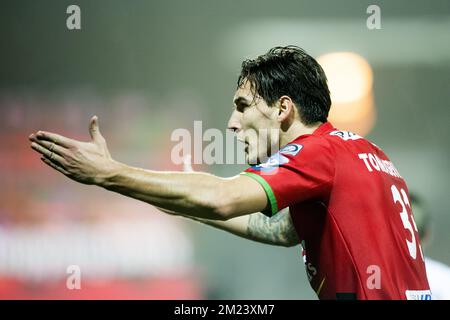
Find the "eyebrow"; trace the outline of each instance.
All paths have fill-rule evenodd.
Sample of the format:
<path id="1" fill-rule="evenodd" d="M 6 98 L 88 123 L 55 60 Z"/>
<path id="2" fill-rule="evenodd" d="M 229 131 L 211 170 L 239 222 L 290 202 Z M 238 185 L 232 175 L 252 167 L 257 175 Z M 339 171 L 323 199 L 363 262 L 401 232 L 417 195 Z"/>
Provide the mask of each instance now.
<path id="1" fill-rule="evenodd" d="M 233 102 L 234 102 L 235 105 L 241 104 L 245 104 L 249 105 L 250 103 L 245 97 L 241 96 L 240 96 L 236 98 L 235 98 Z"/>

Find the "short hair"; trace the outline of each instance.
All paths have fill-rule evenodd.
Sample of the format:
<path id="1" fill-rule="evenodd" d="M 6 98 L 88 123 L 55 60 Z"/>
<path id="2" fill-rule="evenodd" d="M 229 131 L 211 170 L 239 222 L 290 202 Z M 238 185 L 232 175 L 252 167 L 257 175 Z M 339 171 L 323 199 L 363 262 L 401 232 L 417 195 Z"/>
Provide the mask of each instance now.
<path id="1" fill-rule="evenodd" d="M 288 46 L 282 47 L 278 46 L 271 49 L 266 53 L 256 58 L 243 61 L 239 78 L 237 84 L 240 88 L 247 80 L 249 81 L 254 95 L 259 94 L 270 107 L 283 95 L 289 96 L 297 106 L 302 123 L 309 125 L 319 122 L 326 122 L 331 104 L 330 93 L 328 88 L 326 75 L 317 61 L 302 49 L 296 46 Z"/>

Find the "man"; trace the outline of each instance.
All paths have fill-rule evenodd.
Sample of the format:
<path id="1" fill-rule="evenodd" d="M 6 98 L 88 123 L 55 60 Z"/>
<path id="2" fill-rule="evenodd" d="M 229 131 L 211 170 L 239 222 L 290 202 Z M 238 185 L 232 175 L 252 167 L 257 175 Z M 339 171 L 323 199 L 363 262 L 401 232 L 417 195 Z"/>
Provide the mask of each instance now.
<path id="1" fill-rule="evenodd" d="M 80 183 L 93 184 L 151 204 L 166 211 L 208 221 L 217 220 L 216 226 L 259 241 L 288 245 L 301 242 L 310 283 L 320 299 L 431 299 L 417 232 L 412 217 L 406 184 L 382 150 L 366 140 L 354 134 L 336 129 L 326 120 L 331 103 L 325 75 L 318 63 L 298 47 L 275 47 L 255 60 L 244 61 L 234 100 L 235 107 L 228 125 L 246 145 L 246 159 L 248 163 L 257 163 L 240 175 L 230 178 L 222 178 L 202 172 L 158 172 L 131 167 L 113 160 L 99 130 L 97 117 L 91 118 L 90 131 L 92 142 L 81 142 L 53 133 L 40 131 L 30 136 L 31 147 L 42 155 L 42 160 L 51 167 Z M 265 162 L 261 162 L 270 153 L 270 147 L 277 144 L 283 147 Z M 261 212 L 278 221 L 261 220 Z M 288 207 L 289 212 L 276 213 Z M 264 229 L 265 234 L 253 231 Z M 257 226 L 251 226 L 257 220 Z"/>
<path id="2" fill-rule="evenodd" d="M 450 267 L 439 261 L 432 259 L 425 254 L 425 259 L 426 271 L 430 287 L 434 300 L 450 300 Z M 428 207 L 419 195 L 412 192 L 411 191 L 410 196 L 411 205 L 414 210 L 414 217 L 418 228 L 419 234 L 426 252 L 426 248 L 430 242 L 431 231 L 430 224 L 430 215 Z"/>

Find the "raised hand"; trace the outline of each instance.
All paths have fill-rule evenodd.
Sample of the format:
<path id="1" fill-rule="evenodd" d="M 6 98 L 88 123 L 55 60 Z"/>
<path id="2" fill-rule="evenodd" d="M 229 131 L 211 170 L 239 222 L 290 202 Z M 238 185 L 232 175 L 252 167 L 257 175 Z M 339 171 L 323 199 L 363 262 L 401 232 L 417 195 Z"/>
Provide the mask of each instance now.
<path id="1" fill-rule="evenodd" d="M 44 131 L 39 131 L 29 136 L 31 143 L 31 148 L 42 155 L 41 159 L 44 163 L 75 181 L 86 184 L 99 184 L 118 167 L 118 163 L 113 160 L 108 150 L 106 142 L 99 129 L 98 120 L 96 115 L 90 119 L 89 132 L 92 140 L 88 142 L 83 142 L 71 139 L 58 134 Z"/>

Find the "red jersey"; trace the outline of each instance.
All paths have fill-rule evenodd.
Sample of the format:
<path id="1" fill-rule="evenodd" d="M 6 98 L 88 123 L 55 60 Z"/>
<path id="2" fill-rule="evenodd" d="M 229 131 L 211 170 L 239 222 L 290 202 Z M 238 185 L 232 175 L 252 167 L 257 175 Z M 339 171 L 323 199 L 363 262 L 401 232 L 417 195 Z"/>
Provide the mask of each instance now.
<path id="1" fill-rule="evenodd" d="M 243 174 L 252 177 L 262 185 L 268 197 L 271 216 L 287 206 L 303 248 L 303 255 L 310 284 L 320 299 L 431 299 L 419 237 L 412 213 L 406 184 L 392 163 L 380 148 L 356 134 L 335 129 L 329 122 L 323 124 L 311 134 L 301 135 L 282 148 L 265 163 L 247 169 Z"/>

